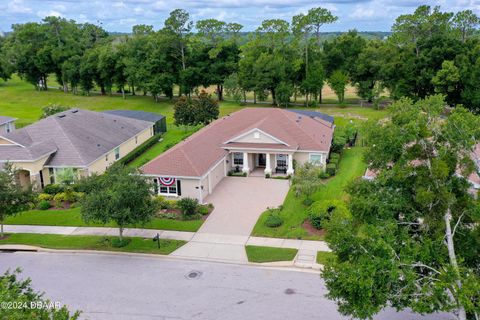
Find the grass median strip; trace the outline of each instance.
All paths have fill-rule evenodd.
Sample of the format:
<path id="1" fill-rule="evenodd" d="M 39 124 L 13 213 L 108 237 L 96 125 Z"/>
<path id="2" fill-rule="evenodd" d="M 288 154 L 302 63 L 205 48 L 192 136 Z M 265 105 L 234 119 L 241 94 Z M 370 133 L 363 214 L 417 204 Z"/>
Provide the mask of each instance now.
<path id="1" fill-rule="evenodd" d="M 56 210 L 33 210 L 20 213 L 5 220 L 5 224 L 16 225 L 33 225 L 56 226 L 67 226 L 90 227 L 116 227 L 116 225 L 112 223 L 106 224 L 106 225 L 93 223 L 87 224 L 81 219 L 80 208 L 72 208 L 74 209 Z M 203 220 L 179 220 L 155 218 L 152 221 L 144 225 L 130 226 L 128 227 L 133 227 L 149 229 L 169 230 L 180 231 L 196 232 L 203 223 Z"/>
<path id="2" fill-rule="evenodd" d="M 334 258 L 334 253 L 331 252 L 319 251 L 318 250 L 316 258 L 316 262 L 319 264 L 325 265 L 326 262 L 330 259 Z"/>
<path id="3" fill-rule="evenodd" d="M 108 236 L 73 236 L 46 234 L 20 234 L 9 234 L 5 238 L 0 240 L 0 245 L 11 244 L 21 244 L 53 249 L 88 250 L 110 251 L 138 253 L 145 253 L 167 255 L 180 247 L 186 243 L 185 241 L 160 239 L 160 248 L 151 238 L 129 237 L 123 238 L 129 243 L 125 246 L 121 247 L 115 247 L 114 244 L 118 237 Z"/>
<path id="4" fill-rule="evenodd" d="M 287 248 L 266 247 L 262 246 L 246 246 L 245 248 L 249 262 L 253 262 L 262 263 L 267 262 L 286 261 L 290 261 L 294 259 L 298 251 L 297 249 Z"/>

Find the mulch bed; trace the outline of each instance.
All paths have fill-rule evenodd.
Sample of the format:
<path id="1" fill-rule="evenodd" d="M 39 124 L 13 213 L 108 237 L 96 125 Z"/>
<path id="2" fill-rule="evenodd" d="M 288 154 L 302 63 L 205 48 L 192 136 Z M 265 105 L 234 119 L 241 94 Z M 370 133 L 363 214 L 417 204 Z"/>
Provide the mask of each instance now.
<path id="1" fill-rule="evenodd" d="M 309 235 L 322 236 L 324 236 L 326 232 L 325 231 L 324 229 L 317 229 L 311 225 L 310 221 L 309 220 L 305 220 L 302 225 L 302 228 L 306 230 Z"/>

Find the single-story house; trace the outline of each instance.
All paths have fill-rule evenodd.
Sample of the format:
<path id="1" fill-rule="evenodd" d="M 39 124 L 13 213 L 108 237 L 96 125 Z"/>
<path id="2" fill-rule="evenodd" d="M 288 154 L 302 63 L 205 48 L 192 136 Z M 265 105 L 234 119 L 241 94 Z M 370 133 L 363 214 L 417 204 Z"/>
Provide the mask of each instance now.
<path id="1" fill-rule="evenodd" d="M 32 184 L 34 188 L 42 188 L 46 185 L 58 182 L 57 175 L 69 167 L 78 177 L 87 176 L 93 173 L 102 173 L 112 164 L 123 157 L 154 135 L 153 123 L 114 115 L 79 109 L 72 109 L 48 117 L 26 127 L 7 133 L 0 133 L 0 162 L 1 168 L 7 162 L 11 163 L 16 170 L 21 184 L 25 186 Z"/>
<path id="2" fill-rule="evenodd" d="M 207 195 L 212 193 L 217 184 L 231 172 L 242 172 L 248 175 L 254 171 L 262 175 L 289 175 L 294 174 L 294 162 L 300 164 L 311 162 L 325 167 L 330 150 L 334 127 L 333 118 L 318 112 L 307 114 L 294 110 L 274 108 L 246 108 L 214 121 L 191 136 L 146 164 L 141 169 L 144 175 L 153 179 L 158 194 L 170 197 L 182 196 L 196 198 L 202 203 Z"/>
<path id="3" fill-rule="evenodd" d="M 154 134 L 163 133 L 167 132 L 166 124 L 166 120 L 165 116 L 157 113 L 141 111 L 137 110 L 108 110 L 103 112 L 104 113 L 140 120 L 154 123 Z"/>
<path id="4" fill-rule="evenodd" d="M 467 178 L 468 182 L 472 185 L 471 186 L 470 192 L 476 195 L 479 190 L 480 192 L 480 144 L 477 144 L 474 149 L 471 156 L 473 161 L 476 163 L 476 170 L 471 173 Z M 375 169 L 367 168 L 365 173 L 362 178 L 368 180 L 372 180 L 376 178 L 378 173 Z M 416 165 L 422 162 L 418 160 L 412 161 L 412 165 Z"/>
<path id="5" fill-rule="evenodd" d="M 14 121 L 17 119 L 5 116 L 0 116 L 0 134 L 4 134 L 9 133 L 14 130 L 15 130 L 15 125 Z"/>

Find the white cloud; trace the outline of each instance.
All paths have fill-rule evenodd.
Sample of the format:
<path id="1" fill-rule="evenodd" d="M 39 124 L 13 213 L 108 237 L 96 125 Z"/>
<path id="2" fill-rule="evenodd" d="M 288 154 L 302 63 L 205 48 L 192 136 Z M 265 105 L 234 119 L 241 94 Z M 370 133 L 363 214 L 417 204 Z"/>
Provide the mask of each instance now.
<path id="1" fill-rule="evenodd" d="M 23 0 L 14 0 L 9 2 L 7 8 L 8 12 L 13 13 L 23 14 L 32 12 L 32 9 L 26 5 L 25 4 Z"/>
<path id="2" fill-rule="evenodd" d="M 38 11 L 37 14 L 38 17 L 43 18 L 49 16 L 59 17 L 63 17 L 63 14 L 59 12 L 54 10 L 49 10 L 51 11 Z"/>

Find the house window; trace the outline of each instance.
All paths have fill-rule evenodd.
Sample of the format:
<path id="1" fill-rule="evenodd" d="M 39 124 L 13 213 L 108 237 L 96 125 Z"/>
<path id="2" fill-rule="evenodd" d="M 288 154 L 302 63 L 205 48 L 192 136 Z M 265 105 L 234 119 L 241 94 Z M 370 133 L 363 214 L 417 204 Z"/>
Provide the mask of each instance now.
<path id="1" fill-rule="evenodd" d="M 118 160 L 120 157 L 120 150 L 118 146 L 117 149 L 116 147 L 114 151 L 115 155 L 115 160 Z"/>
<path id="2" fill-rule="evenodd" d="M 317 165 L 321 165 L 322 163 L 322 155 L 320 154 L 311 154 L 310 153 L 309 158 L 310 163 Z"/>
<path id="3" fill-rule="evenodd" d="M 287 155 L 285 154 L 278 154 L 277 153 L 276 158 L 277 167 L 286 167 L 287 165 Z"/>
<path id="4" fill-rule="evenodd" d="M 176 197 L 177 193 L 177 189 L 176 185 L 170 186 L 168 186 L 160 185 L 159 189 L 159 193 L 163 195 L 175 195 Z"/>
<path id="5" fill-rule="evenodd" d="M 255 132 L 254 134 L 254 138 L 257 139 L 261 138 L 260 137 L 260 133 L 259 132 Z"/>
<path id="6" fill-rule="evenodd" d="M 233 153 L 233 164 L 236 165 L 243 165 L 243 153 Z"/>
<path id="7" fill-rule="evenodd" d="M 12 130 L 12 123 L 7 123 L 6 126 L 6 133 L 10 133 Z"/>
<path id="8" fill-rule="evenodd" d="M 105 157 L 105 161 L 109 162 L 108 161 L 108 154 L 106 154 Z"/>

